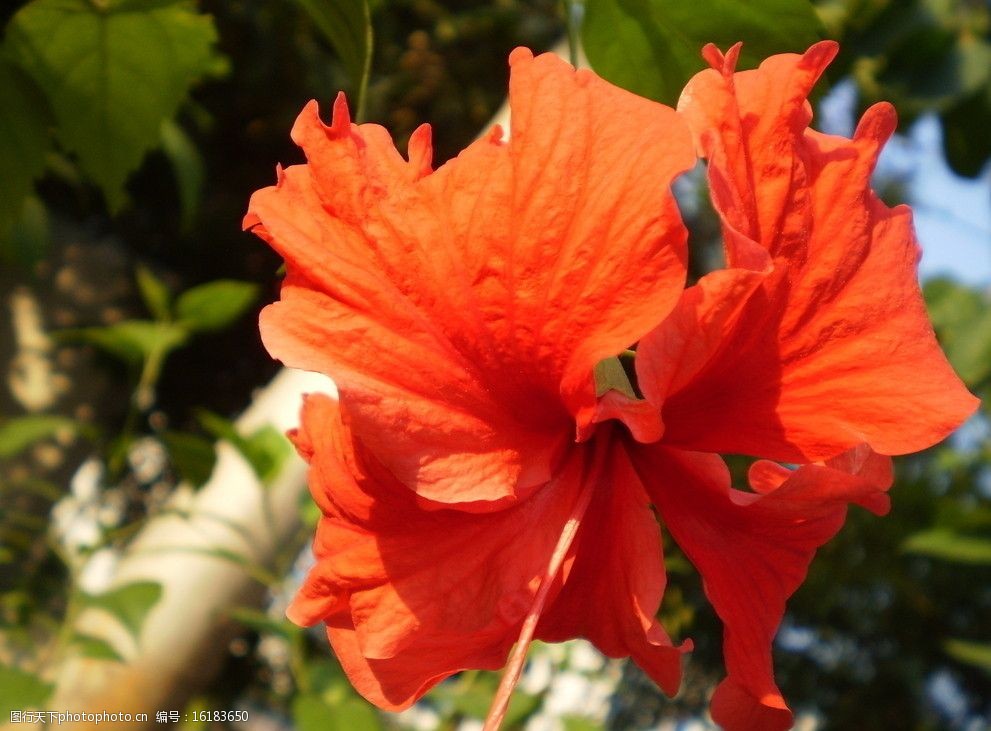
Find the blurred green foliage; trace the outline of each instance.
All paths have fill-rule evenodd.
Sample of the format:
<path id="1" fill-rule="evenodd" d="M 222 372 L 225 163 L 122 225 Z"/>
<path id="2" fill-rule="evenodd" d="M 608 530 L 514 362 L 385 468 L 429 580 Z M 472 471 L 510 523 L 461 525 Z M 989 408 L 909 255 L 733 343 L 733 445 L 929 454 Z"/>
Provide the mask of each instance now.
<path id="1" fill-rule="evenodd" d="M 680 0 L 587 0 L 582 39 L 592 68 L 614 83 L 668 104 L 674 104 L 686 80 L 704 66 L 698 51 L 708 41 L 724 49 L 743 39 L 742 69 L 773 53 L 802 51 L 819 37 L 840 40 L 841 54 L 829 71 L 833 79 L 851 76 L 858 84 L 861 106 L 883 100 L 896 104 L 904 125 L 926 112 L 937 112 L 943 125 L 946 160 L 960 175 L 977 176 L 991 154 L 991 135 L 986 134 L 991 122 L 991 6 L 978 0 L 770 0 L 708 3 L 702 12 L 697 3 Z"/>
<path id="2" fill-rule="evenodd" d="M 758 2 L 739 2 L 735 0 L 718 0 L 708 3 L 704 13 L 695 0 L 588 0 L 582 31 L 582 43 L 591 66 L 605 78 L 636 93 L 674 106 L 689 77 L 706 67 L 699 50 L 707 43 L 714 43 L 723 50 L 744 39 L 741 67 L 751 65 L 772 54 L 803 49 L 820 39 L 819 24 L 813 8 L 807 0 L 762 0 Z"/>
<path id="3" fill-rule="evenodd" d="M 217 438 L 233 444 L 264 483 L 272 478 L 291 447 L 272 427 L 241 435 L 228 418 L 272 372 L 247 314 L 274 293 L 275 257 L 241 238 L 236 228 L 250 192 L 273 181 L 273 163 L 300 159 L 287 137 L 294 117 L 309 97 L 329 102 L 338 88 L 390 130 L 400 147 L 422 121 L 433 123 L 438 163 L 458 152 L 499 108 L 505 93 L 507 53 L 518 44 L 544 49 L 565 31 L 560 7 L 552 0 L 326 0 L 240 0 L 28 0 L 0 10 L 4 30 L 0 53 L 0 260 L 25 280 L 39 279 L 81 229 L 112 234 L 129 253 L 135 294 L 114 320 L 78 322 L 54 334 L 57 340 L 88 344 L 110 356 L 100 367 L 127 371 L 115 390 L 122 409 L 86 420 L 67 413 L 5 414 L 0 422 L 0 456 L 12 465 L 45 445 L 75 445 L 90 454 L 98 443 L 107 470 L 100 487 L 128 494 L 126 523 L 103 529 L 95 546 L 122 548 L 147 518 L 149 486 L 133 474 L 128 451 L 144 436 L 161 445 L 168 457 L 167 481 L 203 485 L 213 471 Z M 892 514 L 882 520 L 854 511 L 844 532 L 822 550 L 790 608 L 777 653 L 779 683 L 798 710 L 814 712 L 829 729 L 959 729 L 991 719 L 991 564 L 991 446 L 986 409 L 956 439 L 900 462 Z M 604 77 L 671 104 L 689 76 L 702 67 L 701 44 L 745 41 L 742 67 L 776 51 L 800 51 L 820 36 L 840 39 L 841 53 L 830 76 L 856 80 L 861 106 L 883 98 L 895 101 L 904 124 L 928 111 L 940 115 L 948 161 L 960 174 L 976 175 L 991 154 L 991 10 L 986 2 L 961 0 L 763 0 L 701 4 L 670 0 L 589 0 L 571 3 L 590 62 Z M 120 650 L 95 637 L 61 632 L 70 618 L 87 606 L 111 613 L 133 637 L 160 597 L 158 585 L 141 583 L 94 595 L 78 588 L 78 563 L 45 528 L 52 504 L 64 500 L 66 478 L 0 471 L 0 637 L 0 707 L 40 705 L 51 689 L 38 656 L 72 651 L 114 662 Z M 189 702 L 187 711 L 253 703 L 300 729 L 376 729 L 396 726 L 357 698 L 319 633 L 309 633 L 268 612 L 241 606 L 229 614 L 244 630 L 219 680 Z M 721 632 L 695 572 L 674 546 L 665 545 L 669 581 L 661 616 L 672 635 L 695 640 L 682 695 L 668 703 L 628 667 L 613 700 L 609 728 L 628 730 L 673 717 L 699 717 L 721 669 Z M 938 334 L 957 370 L 986 404 L 991 388 L 991 314 L 987 294 L 948 280 L 929 282 L 925 293 Z M 438 687 L 426 701 L 445 730 L 484 714 L 497 680 L 491 673 L 465 673 Z M 278 596 L 295 555 L 313 527 L 314 506 L 301 506 L 306 526 L 273 570 L 229 552 L 211 554 L 242 567 Z M 940 673 L 951 678 L 965 711 L 953 717 L 934 700 L 929 686 Z M 519 727 L 540 708 L 543 694 L 517 693 L 507 727 Z M 693 231 L 716 232 L 704 201 L 690 220 Z M 695 262 L 712 261 L 712 238 L 695 236 Z M 577 716 L 562 719 L 567 731 L 586 731 L 602 725 Z M 285 655 L 263 650 L 274 643 Z"/>
<path id="4" fill-rule="evenodd" d="M 944 131 L 943 143 L 947 161 L 960 175 L 977 176 L 991 154 L 991 137 L 987 133 L 991 119 L 991 4 L 972 0 L 825 0 L 818 5 L 829 35 L 842 41 L 841 53 L 830 73 L 836 78 L 851 74 L 859 86 L 862 107 L 880 100 L 892 101 L 898 109 L 902 124 L 907 124 L 924 112 L 934 112 L 939 115 Z"/>

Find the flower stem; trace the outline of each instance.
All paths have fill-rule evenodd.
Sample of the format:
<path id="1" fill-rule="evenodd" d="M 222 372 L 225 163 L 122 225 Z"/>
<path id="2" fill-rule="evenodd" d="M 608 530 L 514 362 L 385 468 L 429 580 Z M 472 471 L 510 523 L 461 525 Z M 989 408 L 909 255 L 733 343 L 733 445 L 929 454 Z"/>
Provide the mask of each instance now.
<path id="1" fill-rule="evenodd" d="M 371 72 L 374 43 L 374 39 L 370 4 L 368 0 L 363 0 L 362 5 L 364 24 L 364 48 L 365 52 L 362 61 L 361 75 L 358 84 L 357 99 L 355 115 L 355 122 L 359 124 L 365 122 L 367 106 L 367 95 Z"/>
<path id="2" fill-rule="evenodd" d="M 572 66 L 578 68 L 579 27 L 581 15 L 583 11 L 583 7 L 575 0 L 564 0 L 565 19 L 569 52 L 569 60 Z"/>
<path id="3" fill-rule="evenodd" d="M 589 474 L 583 482 L 581 492 L 563 528 L 529 612 L 525 618 L 517 641 L 510 656 L 484 724 L 483 731 L 497 731 L 506 715 L 513 691 L 521 675 L 528 648 L 545 605 L 550 589 L 573 542 L 592 497 L 593 487 L 597 481 L 595 474 Z M 596 463 L 601 465 L 601 460 L 596 459 Z"/>

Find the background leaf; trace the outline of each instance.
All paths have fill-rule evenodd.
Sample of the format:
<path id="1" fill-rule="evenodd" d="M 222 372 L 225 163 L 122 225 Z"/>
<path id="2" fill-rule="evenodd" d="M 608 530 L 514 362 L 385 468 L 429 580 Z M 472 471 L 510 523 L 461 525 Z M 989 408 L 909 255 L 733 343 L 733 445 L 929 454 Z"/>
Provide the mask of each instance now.
<path id="1" fill-rule="evenodd" d="M 3 183 L 0 187 L 0 240 L 6 235 L 15 221 L 21 217 L 25 199 L 31 189 L 33 181 L 44 169 L 44 156 L 50 144 L 49 136 L 50 116 L 46 101 L 30 79 L 0 55 L 0 87 L 3 91 L 3 102 L 0 106 L 0 179 Z"/>
<path id="2" fill-rule="evenodd" d="M 102 638 L 80 633 L 76 633 L 72 638 L 72 644 L 80 656 L 96 659 L 108 660 L 123 663 L 124 659 L 111 644 Z"/>
<path id="3" fill-rule="evenodd" d="M 162 150 L 171 164 L 178 187 L 180 204 L 181 230 L 188 231 L 194 221 L 201 197 L 206 173 L 203 159 L 198 149 L 182 128 L 170 118 L 162 122 L 161 137 Z"/>
<path id="4" fill-rule="evenodd" d="M 116 617 L 136 640 L 139 636 L 144 619 L 161 597 L 163 588 L 156 582 L 133 582 L 97 595 L 83 594 L 83 604 L 88 607 L 101 609 Z"/>
<path id="5" fill-rule="evenodd" d="M 967 176 L 978 176 L 991 154 L 991 139 L 987 133 L 991 117 L 991 7 L 986 3 L 958 0 L 832 0 L 819 3 L 830 27 L 830 35 L 841 40 L 841 51 L 829 74 L 835 79 L 850 74 L 859 86 L 859 107 L 864 108 L 875 101 L 890 101 L 897 107 L 902 129 L 927 111 L 939 114 L 944 127 L 943 144 L 948 162 L 956 173 Z"/>
<path id="6" fill-rule="evenodd" d="M 51 228 L 47 209 L 41 199 L 29 193 L 23 200 L 19 216 L 14 219 L 6 231 L 6 237 L 3 233 L 3 223 L 0 223 L 0 260 L 27 268 L 41 260 L 48 250 L 51 242 Z M 0 141 L 0 148 L 4 145 L 5 141 Z M 0 157 L 4 152 L 0 151 Z"/>
<path id="7" fill-rule="evenodd" d="M 924 291 L 929 313 L 946 355 L 958 373 L 969 386 L 977 386 L 991 374 L 991 309 L 988 305 L 987 298 L 980 292 L 945 278 L 933 279 L 926 284 Z"/>
<path id="8" fill-rule="evenodd" d="M 309 695 L 300 695 L 295 698 L 292 705 L 292 718 L 296 731 L 379 731 L 382 727 L 382 723 L 371 706 L 353 697 L 347 697 L 336 703 L 330 704 L 320 697 Z"/>
<path id="9" fill-rule="evenodd" d="M 230 610 L 228 614 L 232 619 L 248 628 L 260 633 L 274 634 L 288 639 L 302 632 L 301 628 L 284 618 L 280 619 L 274 618 L 264 612 L 251 607 L 237 607 Z"/>
<path id="10" fill-rule="evenodd" d="M 8 666 L 0 664 L 0 717 L 6 721 L 10 720 L 9 711 L 41 707 L 54 687 L 44 682 L 36 676 Z"/>
<path id="11" fill-rule="evenodd" d="M 200 488 L 209 480 L 216 463 L 216 455 L 214 446 L 212 442 L 198 435 L 174 431 L 167 431 L 162 433 L 160 437 L 168 452 L 174 467 L 181 477 L 195 487 Z"/>
<path id="12" fill-rule="evenodd" d="M 138 166 L 147 150 L 160 142 L 161 122 L 173 116 L 193 83 L 212 69 L 216 32 L 211 18 L 196 12 L 192 2 L 155 0 L 34 0 L 22 8 L 8 25 L 6 42 L 14 59 L 28 72 L 47 95 L 58 123 L 58 138 L 67 149 L 76 155 L 83 170 L 100 186 L 112 211 L 119 210 L 125 201 L 123 186 L 129 173 Z"/>
<path id="13" fill-rule="evenodd" d="M 204 429 L 217 438 L 225 440 L 235 447 L 252 468 L 261 481 L 265 483 L 277 474 L 285 458 L 291 454 L 292 450 L 287 438 L 275 428 L 269 425 L 263 426 L 246 438 L 238 432 L 233 422 L 209 411 L 201 409 L 197 413 L 197 417 Z"/>
<path id="14" fill-rule="evenodd" d="M 957 660 L 980 668 L 986 672 L 991 674 L 991 643 L 983 643 L 973 642 L 956 639 L 946 641 L 944 645 L 946 652 Z"/>
<path id="15" fill-rule="evenodd" d="M 320 32 L 332 46 L 346 66 L 350 78 L 356 86 L 360 83 L 368 57 L 372 50 L 368 41 L 369 6 L 366 0 L 297 0 L 298 4 L 306 11 Z"/>
<path id="16" fill-rule="evenodd" d="M 246 312 L 257 297 L 259 290 L 258 286 L 252 283 L 233 280 L 218 280 L 191 288 L 180 295 L 176 302 L 176 316 L 194 332 L 206 332 L 219 330 L 225 328 Z"/>
<path id="17" fill-rule="evenodd" d="M 69 418 L 55 415 L 39 415 L 17 417 L 6 420 L 0 425 L 0 457 L 9 458 L 19 454 L 40 440 L 55 436 L 61 432 L 71 435 L 84 434 L 92 437 L 93 430 L 77 421 Z"/>
<path id="18" fill-rule="evenodd" d="M 955 562 L 991 566 L 991 538 L 984 538 L 965 535 L 942 529 L 935 529 L 917 533 L 909 537 L 903 546 L 906 551 Z"/>
<path id="19" fill-rule="evenodd" d="M 991 83 L 984 90 L 959 100 L 947 109 L 942 116 L 943 128 L 943 146 L 947 161 L 956 173 L 973 178 L 980 173 L 991 154 L 991 134 L 988 134 L 988 122 L 991 118 Z"/>
<path id="20" fill-rule="evenodd" d="M 135 277 L 144 304 L 157 320 L 169 320 L 171 315 L 171 294 L 166 284 L 152 273 L 146 266 L 139 265 L 136 270 Z"/>
<path id="21" fill-rule="evenodd" d="M 772 54 L 788 51 L 801 52 L 818 39 L 820 30 L 818 18 L 808 0 L 713 0 L 704 4 L 704 11 L 697 0 L 588 0 L 582 33 L 584 51 L 593 69 L 607 80 L 636 93 L 671 105 L 675 104 L 687 80 L 705 66 L 699 52 L 706 43 L 713 42 L 723 50 L 739 41 L 744 41 L 740 67 L 745 68 Z"/>
<path id="22" fill-rule="evenodd" d="M 179 323 L 165 323 L 143 320 L 129 320 L 102 327 L 95 327 L 65 330 L 55 333 L 58 339 L 71 342 L 84 342 L 97 347 L 124 362 L 131 365 L 138 365 L 156 351 L 166 353 L 185 343 L 189 336 L 189 331 Z"/>

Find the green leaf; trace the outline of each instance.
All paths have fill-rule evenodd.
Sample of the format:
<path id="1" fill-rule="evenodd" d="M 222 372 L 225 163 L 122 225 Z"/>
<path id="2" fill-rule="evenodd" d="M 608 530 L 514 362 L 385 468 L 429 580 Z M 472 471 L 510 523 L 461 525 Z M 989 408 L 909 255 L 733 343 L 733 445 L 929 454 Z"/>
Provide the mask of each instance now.
<path id="1" fill-rule="evenodd" d="M 72 638 L 72 644 L 81 656 L 96 659 L 108 660 L 118 662 L 123 662 L 124 658 L 118 653 L 116 649 L 105 640 L 101 638 L 81 633 L 76 633 Z"/>
<path id="2" fill-rule="evenodd" d="M 0 229 L 0 260 L 27 268 L 40 261 L 48 250 L 51 242 L 51 230 L 47 208 L 37 195 L 29 194 L 24 200 L 19 217 L 14 220 L 6 235 Z"/>
<path id="3" fill-rule="evenodd" d="M 6 42 L 13 58 L 37 83 L 49 98 L 58 125 L 57 134 L 64 147 L 76 154 L 84 172 L 101 187 L 112 211 L 119 210 L 125 201 L 123 186 L 129 173 L 138 166 L 147 150 L 160 142 L 161 121 L 173 117 L 192 84 L 210 71 L 215 61 L 213 48 L 217 35 L 211 17 L 196 12 L 194 3 L 182 0 L 33 0 L 16 13 L 8 25 Z"/>
<path id="4" fill-rule="evenodd" d="M 907 28 L 884 49 L 883 63 L 877 66 L 879 72 L 871 81 L 878 85 L 883 94 L 902 99 L 913 105 L 939 105 L 949 100 L 974 93 L 986 84 L 991 76 L 991 45 L 967 32 L 961 33 L 945 25 L 924 21 L 921 16 L 917 25 Z"/>
<path id="5" fill-rule="evenodd" d="M 688 79 L 705 66 L 700 54 L 703 46 L 710 41 L 724 50 L 738 41 L 744 41 L 740 67 L 751 65 L 774 53 L 803 51 L 819 37 L 820 25 L 809 0 L 714 0 L 701 6 L 697 0 L 587 0 L 582 35 L 583 47 L 593 69 L 607 80 L 636 93 L 669 104 L 674 104 Z"/>
<path id="6" fill-rule="evenodd" d="M 143 265 L 139 265 L 136 270 L 136 279 L 141 296 L 145 305 L 155 318 L 162 321 L 169 320 L 171 316 L 171 294 L 166 284 L 152 273 L 150 269 Z"/>
<path id="7" fill-rule="evenodd" d="M 301 522 L 310 529 L 315 529 L 319 521 L 322 516 L 322 512 L 317 504 L 312 500 L 307 493 L 300 501 L 299 511 Z"/>
<path id="8" fill-rule="evenodd" d="M 381 721 L 372 707 L 366 702 L 352 696 L 332 705 L 315 695 L 300 695 L 295 698 L 292 704 L 293 725 L 296 731 L 378 731 L 383 728 Z"/>
<path id="9" fill-rule="evenodd" d="M 934 529 L 912 534 L 902 546 L 905 551 L 959 563 L 983 565 L 991 565 L 991 538 L 984 538 L 965 535 L 942 529 Z"/>
<path id="10" fill-rule="evenodd" d="M 265 425 L 251 434 L 240 448 L 242 453 L 249 462 L 261 481 L 266 484 L 277 475 L 285 461 L 292 453 L 292 448 L 286 436 L 280 431 L 269 425 Z"/>
<path id="11" fill-rule="evenodd" d="M 162 596 L 162 586 L 156 582 L 141 581 L 128 584 L 98 595 L 83 594 L 83 604 L 88 607 L 102 609 L 117 618 L 136 640 L 140 635 L 141 627 L 147 615 Z"/>
<path id="12" fill-rule="evenodd" d="M 367 0 L 297 0 L 298 4 L 306 11 L 320 32 L 332 46 L 343 62 L 353 83 L 357 86 L 361 85 L 372 50 L 371 38 L 370 10 Z"/>
<path id="13" fill-rule="evenodd" d="M 194 332 L 204 332 L 220 330 L 228 326 L 245 313 L 258 296 L 258 286 L 253 283 L 233 280 L 217 280 L 189 289 L 180 295 L 176 303 L 176 317 Z"/>
<path id="14" fill-rule="evenodd" d="M 64 330 L 54 333 L 56 338 L 63 341 L 88 343 L 133 366 L 139 365 L 154 353 L 165 354 L 186 343 L 190 331 L 181 323 L 165 323 L 142 320 L 131 320 L 115 323 L 108 326 Z"/>
<path id="15" fill-rule="evenodd" d="M 0 481 L 0 494 L 14 491 L 31 494 L 49 502 L 53 503 L 64 497 L 63 487 L 50 481 L 35 477 L 26 477 L 28 478 L 9 481 Z"/>
<path id="16" fill-rule="evenodd" d="M 602 731 L 602 724 L 596 722 L 590 719 L 577 716 L 563 716 L 562 720 L 565 731 Z"/>
<path id="17" fill-rule="evenodd" d="M 504 724 L 507 729 L 514 728 L 521 728 L 526 721 L 540 710 L 544 698 L 540 695 L 535 695 L 527 694 L 518 690 L 513 693 L 504 720 Z"/>
<path id="18" fill-rule="evenodd" d="M 215 704 L 210 697 L 198 696 L 190 700 L 186 707 L 183 717 L 184 718 L 176 728 L 176 731 L 208 731 L 211 727 L 211 722 L 205 719 L 206 717 L 198 714 L 210 711 L 215 708 Z"/>
<path id="19" fill-rule="evenodd" d="M 0 187 L 0 239 L 4 238 L 16 221 L 21 218 L 24 203 L 35 178 L 41 174 L 45 166 L 45 156 L 50 144 L 48 132 L 50 124 L 50 113 L 44 98 L 31 80 L 4 58 L 0 57 L 0 87 L 3 91 L 3 102 L 0 106 L 0 179 L 3 183 Z"/>
<path id="20" fill-rule="evenodd" d="M 209 479 L 213 472 L 216 462 L 216 455 L 213 443 L 209 440 L 194 434 L 174 431 L 167 431 L 162 433 L 160 437 L 168 452 L 174 468 L 184 480 L 197 488 L 202 487 Z"/>
<path id="21" fill-rule="evenodd" d="M 197 417 L 204 429 L 217 438 L 228 441 L 245 459 L 262 482 L 266 483 L 276 475 L 287 457 L 293 452 L 288 441 L 283 434 L 270 425 L 263 426 L 248 437 L 242 436 L 231 421 L 201 408 L 197 413 Z"/>
<path id="22" fill-rule="evenodd" d="M 987 673 L 991 673 L 991 643 L 981 643 L 955 639 L 947 641 L 944 645 L 945 652 L 960 662 L 978 667 Z"/>
<path id="23" fill-rule="evenodd" d="M 924 287 L 924 294 L 928 310 L 934 326 L 938 331 L 955 329 L 962 326 L 983 310 L 983 302 L 980 292 L 945 276 L 929 280 Z M 945 334 L 940 332 L 941 337 Z"/>
<path id="24" fill-rule="evenodd" d="M 169 118 L 162 122 L 161 137 L 162 149 L 172 166 L 178 187 L 180 204 L 180 226 L 185 232 L 190 229 L 195 218 L 201 198 L 205 176 L 205 167 L 202 157 L 194 144 L 179 125 Z"/>
<path id="25" fill-rule="evenodd" d="M 38 441 L 64 434 L 68 436 L 84 435 L 92 437 L 92 429 L 70 418 L 53 415 L 28 415 L 5 420 L 0 426 L 0 458 L 8 458 L 16 456 Z"/>
<path id="26" fill-rule="evenodd" d="M 931 280 L 925 287 L 925 296 L 932 320 L 948 359 L 966 383 L 971 386 L 977 385 L 991 374 L 991 310 L 981 292 L 946 278 Z"/>
<path id="27" fill-rule="evenodd" d="M 465 673 L 455 682 L 446 683 L 435 687 L 429 695 L 436 702 L 449 706 L 452 711 L 469 718 L 484 719 L 491 705 L 492 698 L 497 690 L 498 682 L 497 676 L 486 673 Z M 508 728 L 516 727 L 523 723 L 540 708 L 543 696 L 524 693 L 517 689 L 512 696 L 506 714 L 504 725 Z"/>
<path id="28" fill-rule="evenodd" d="M 251 607 L 237 607 L 229 611 L 229 615 L 232 619 L 248 628 L 260 633 L 277 635 L 289 639 L 303 630 L 287 620 L 274 618 L 265 613 Z"/>
<path id="29" fill-rule="evenodd" d="M 943 146 L 947 161 L 956 173 L 969 177 L 978 176 L 991 156 L 991 134 L 987 133 L 991 125 L 991 84 L 979 93 L 961 99 L 948 108 L 941 117 L 943 128 Z"/>
<path id="30" fill-rule="evenodd" d="M 614 357 L 601 360 L 594 368 L 594 378 L 596 390 L 596 396 L 601 396 L 610 390 L 615 390 L 632 399 L 637 398 L 627 375 L 619 358 Z"/>
<path id="31" fill-rule="evenodd" d="M 334 705 L 344 698 L 353 695 L 354 691 L 343 670 L 336 660 L 310 657 L 305 664 L 305 670 L 313 690 L 313 694 L 318 696 L 330 705 Z"/>
<path id="32" fill-rule="evenodd" d="M 15 668 L 0 664 L 0 717 L 6 721 L 10 720 L 10 711 L 37 708 L 42 706 L 53 690 L 53 686 L 44 682 L 38 677 Z"/>
<path id="33" fill-rule="evenodd" d="M 308 695 L 300 695 L 293 700 L 292 711 L 293 727 L 298 731 L 329 731 L 337 726 L 330 721 L 333 711 L 320 697 Z"/>

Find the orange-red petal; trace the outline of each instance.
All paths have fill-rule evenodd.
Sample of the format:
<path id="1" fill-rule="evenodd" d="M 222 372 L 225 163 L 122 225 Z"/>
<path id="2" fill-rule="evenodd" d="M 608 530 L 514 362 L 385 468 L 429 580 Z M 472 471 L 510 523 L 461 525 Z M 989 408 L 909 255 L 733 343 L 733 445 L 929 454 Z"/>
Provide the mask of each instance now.
<path id="1" fill-rule="evenodd" d="M 792 472 L 760 462 L 752 472 L 754 493 L 732 490 L 727 469 L 719 456 L 677 451 L 653 445 L 637 447 L 632 456 L 637 470 L 667 529 L 702 575 L 704 590 L 724 625 L 724 657 L 728 676 L 718 687 L 712 701 L 712 717 L 728 731 L 783 731 L 791 727 L 792 716 L 774 681 L 770 644 L 783 616 L 786 600 L 804 579 L 815 550 L 831 538 L 844 523 L 848 503 L 858 503 L 880 513 L 887 509 L 886 491 L 892 480 L 890 460 L 862 446 L 825 463 L 803 466 Z"/>
<path id="2" fill-rule="evenodd" d="M 465 668 L 494 668 L 503 664 L 545 571 L 549 557 L 589 472 L 586 448 L 574 448 L 558 474 L 523 504 L 481 515 L 426 505 L 382 468 L 344 424 L 338 403 L 326 396 L 310 396 L 305 403 L 300 430 L 293 436 L 301 453 L 310 460 L 310 488 L 323 512 L 313 549 L 317 560 L 287 615 L 300 624 L 327 622 L 330 639 L 355 687 L 378 707 L 394 710 L 406 707 L 438 680 Z"/>
<path id="3" fill-rule="evenodd" d="M 535 58 L 522 48 L 511 56 L 512 138 L 504 143 L 497 132 L 469 146 L 459 157 L 430 173 L 428 132 L 417 133 L 407 162 L 393 149 L 381 127 L 350 124 L 344 101 L 337 102 L 333 124 L 325 127 L 311 103 L 300 117 L 292 136 L 304 149 L 309 163 L 280 172 L 280 184 L 254 194 L 245 222 L 286 258 L 289 273 L 281 302 L 265 309 L 260 327 L 267 348 L 289 365 L 326 372 L 334 378 L 362 440 L 400 481 L 431 500 L 489 510 L 523 497 L 549 477 L 576 414 L 594 412 L 592 367 L 640 338 L 674 306 L 684 282 L 686 234 L 669 188 L 674 177 L 694 163 L 687 126 L 672 109 L 638 98 L 548 54 Z M 642 170 L 651 170 L 650 186 L 642 184 Z"/>
<path id="4" fill-rule="evenodd" d="M 561 592 L 542 618 L 536 634 L 539 639 L 556 642 L 578 637 L 587 638 L 609 657 L 631 657 L 671 697 L 678 691 L 681 675 L 681 654 L 691 646 L 674 647 L 656 618 L 666 583 L 659 526 L 646 493 L 621 442 L 607 433 L 597 433 L 596 439 L 613 439 L 604 466 L 605 478 L 592 497 L 561 579 L 564 583 Z"/>
<path id="5" fill-rule="evenodd" d="M 886 455 L 918 451 L 946 437 L 978 404 L 954 374 L 936 343 L 917 282 L 918 249 L 908 207 L 887 208 L 869 188 L 877 154 L 896 126 L 893 108 L 882 104 L 867 110 L 852 140 L 807 130 L 812 112 L 805 97 L 834 54 L 836 45 L 825 41 L 801 56 L 787 54 L 767 59 L 758 70 L 732 73 L 732 58 L 708 53 L 717 68 L 702 72 L 688 84 L 678 108 L 690 122 L 699 150 L 708 160 L 712 198 L 723 220 L 728 263 L 737 269 L 766 269 L 765 253 L 774 268 L 740 311 L 728 318 L 711 316 L 713 308 L 699 314 L 698 334 L 693 334 L 689 316 L 698 309 L 691 289 L 672 317 L 647 338 L 656 354 L 687 354 L 679 362 L 643 362 L 641 370 L 663 372 L 665 381 L 640 385 L 663 410 L 666 441 L 688 448 L 717 452 L 742 452 L 791 462 L 823 459 L 864 442 Z"/>

